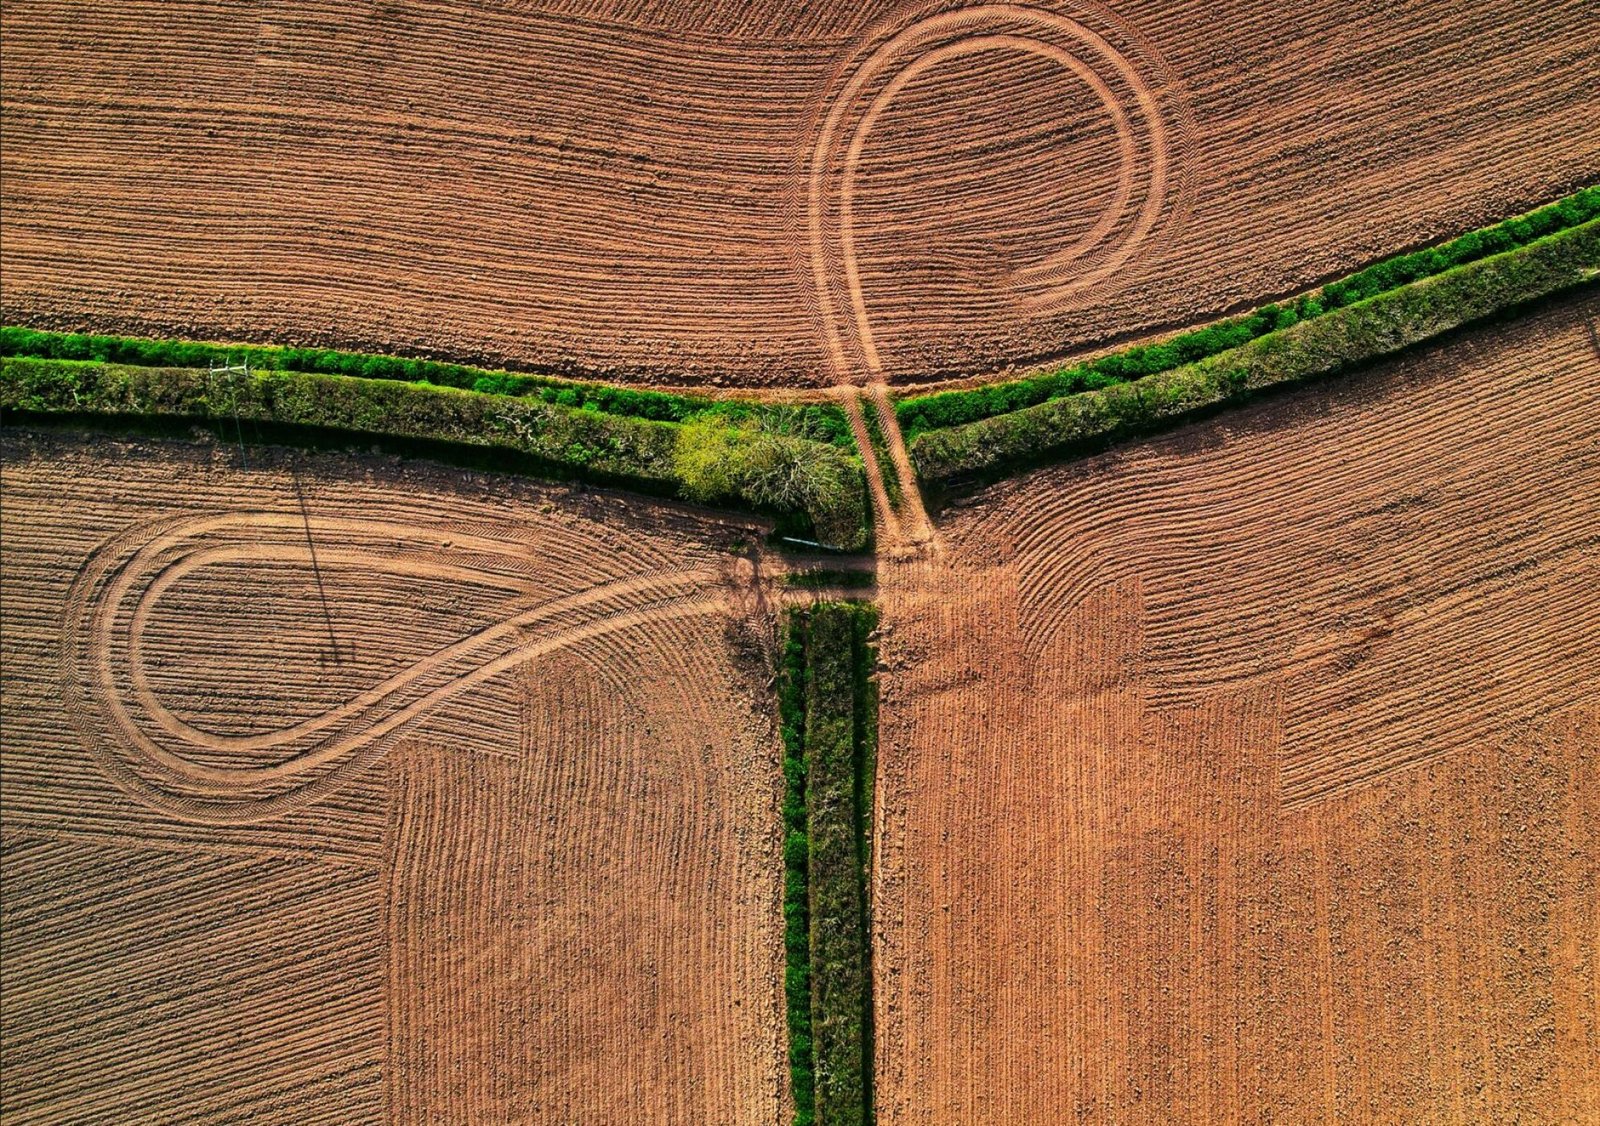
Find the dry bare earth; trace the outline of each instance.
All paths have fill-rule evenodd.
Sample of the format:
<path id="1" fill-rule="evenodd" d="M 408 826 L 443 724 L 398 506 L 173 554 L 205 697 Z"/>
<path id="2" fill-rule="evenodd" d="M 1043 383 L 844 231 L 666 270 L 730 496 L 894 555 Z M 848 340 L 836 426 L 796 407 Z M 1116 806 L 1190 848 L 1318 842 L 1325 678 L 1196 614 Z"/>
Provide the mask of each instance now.
<path id="1" fill-rule="evenodd" d="M 877 909 L 879 1121 L 1294 1122 L 1589 1122 L 1600 1120 L 1600 653 L 1600 295 L 1591 294 L 1517 323 L 1444 342 L 1349 382 L 1302 393 L 1082 464 L 1042 472 L 992 492 L 945 522 L 948 570 L 884 579 L 893 676 L 883 704 Z"/>
<path id="2" fill-rule="evenodd" d="M 3 937 L 0 941 L 6 1122 L 776 1121 L 785 1103 L 776 753 L 760 675 L 729 641 L 771 624 L 748 603 L 748 566 L 726 550 L 738 529 L 658 505 L 449 475 L 385 461 L 251 451 L 247 470 L 231 449 L 34 437 L 8 430 L 4 439 Z"/>
<path id="3" fill-rule="evenodd" d="M 1600 177 L 1600 120 L 1592 111 L 1592 8 L 1586 3 L 1432 3 L 1352 10 L 1347 3 L 1097 4 L 1072 0 L 1041 6 L 759 1 L 676 4 L 118 2 L 7 0 L 0 56 L 0 211 L 5 319 L 131 331 L 443 351 L 467 357 L 548 363 L 653 380 L 822 385 L 878 364 L 895 380 L 998 364 L 1200 319 L 1233 304 L 1295 289 L 1383 254 L 1530 206 Z"/>

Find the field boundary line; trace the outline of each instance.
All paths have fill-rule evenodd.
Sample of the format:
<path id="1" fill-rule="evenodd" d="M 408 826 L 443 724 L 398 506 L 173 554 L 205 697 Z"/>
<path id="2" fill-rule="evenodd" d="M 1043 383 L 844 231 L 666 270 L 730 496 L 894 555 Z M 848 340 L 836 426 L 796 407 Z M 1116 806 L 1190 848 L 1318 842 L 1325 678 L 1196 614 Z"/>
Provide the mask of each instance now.
<path id="1" fill-rule="evenodd" d="M 1466 264 L 1510 250 L 1600 217 L 1600 186 L 1586 188 L 1520 216 L 1462 234 L 1438 246 L 1385 258 L 1295 297 L 1261 305 L 1246 313 L 1147 338 L 1146 342 L 1103 350 L 1099 356 L 1016 379 L 996 378 L 959 381 L 970 386 L 922 391 L 908 390 L 896 403 L 901 422 L 913 441 L 923 433 L 1018 410 L 1065 395 L 1157 374 L 1216 354 L 1314 317 Z"/>
<path id="2" fill-rule="evenodd" d="M 817 540 L 830 549 L 855 550 L 866 541 L 867 502 L 859 459 L 851 452 L 797 434 L 710 417 L 680 423 L 616 416 L 523 398 L 424 384 L 267 370 L 230 382 L 225 402 L 214 395 L 206 369 L 141 367 L 107 362 L 0 356 L 0 408 L 17 420 L 174 430 L 231 424 L 236 414 L 257 424 L 261 442 L 343 448 L 352 436 L 374 438 L 404 454 L 499 471 L 581 481 L 745 511 L 774 520 L 777 533 Z"/>
<path id="3" fill-rule="evenodd" d="M 877 703 L 875 631 L 879 613 L 873 604 L 851 600 L 818 603 L 786 612 L 778 698 L 785 757 L 784 825 L 786 988 L 795 1125 L 871 1122 L 873 1104 L 872 963 L 869 879 L 871 860 Z"/>
<path id="4" fill-rule="evenodd" d="M 941 490 L 959 491 L 1074 454 L 1094 452 L 1119 439 L 1146 435 L 1277 388 L 1355 369 L 1477 321 L 1512 313 L 1556 294 L 1595 283 L 1600 276 L 1600 218 L 1534 241 L 1518 249 L 1472 262 L 1310 319 L 1195 363 L 1098 390 L 1077 393 L 961 425 L 925 432 L 911 442 L 910 453 L 920 481 Z"/>

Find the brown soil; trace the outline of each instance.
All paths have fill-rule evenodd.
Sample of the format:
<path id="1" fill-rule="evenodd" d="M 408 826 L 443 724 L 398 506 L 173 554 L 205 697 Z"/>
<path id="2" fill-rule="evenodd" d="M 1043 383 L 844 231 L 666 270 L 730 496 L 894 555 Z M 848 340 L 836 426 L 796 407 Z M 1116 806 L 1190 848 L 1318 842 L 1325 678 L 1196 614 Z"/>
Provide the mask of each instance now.
<path id="1" fill-rule="evenodd" d="M 729 549 L 751 531 L 668 506 L 438 471 L 375 458 L 295 455 L 176 444 L 44 437 L 4 432 L 3 900 L 0 904 L 0 994 L 6 1121 L 586 1121 L 775 1122 L 785 1114 L 777 751 L 765 687 L 771 621 L 747 559 Z"/>
<path id="2" fill-rule="evenodd" d="M 0 219 L 6 320 L 107 330 L 415 350 L 663 382 L 816 387 L 881 375 L 897 383 L 1003 365 L 1206 318 L 1230 306 L 1296 290 L 1367 260 L 1534 204 L 1600 177 L 1600 118 L 1592 112 L 1591 7 L 1583 0 L 1525 5 L 1423 4 L 1352 12 L 1348 5 L 1182 5 L 1064 0 L 1047 8 L 884 3 L 530 4 L 166 3 L 73 4 L 15 0 L 0 45 Z"/>
<path id="3" fill-rule="evenodd" d="M 1600 296 L 1590 294 L 1515 324 L 1455 338 L 1345 383 L 1308 390 L 1079 465 L 1047 470 L 995 490 L 941 522 L 942 556 L 882 575 L 888 643 L 879 789 L 877 1065 L 880 1122 L 1590 1122 L 1600 1120 L 1600 645 Z"/>

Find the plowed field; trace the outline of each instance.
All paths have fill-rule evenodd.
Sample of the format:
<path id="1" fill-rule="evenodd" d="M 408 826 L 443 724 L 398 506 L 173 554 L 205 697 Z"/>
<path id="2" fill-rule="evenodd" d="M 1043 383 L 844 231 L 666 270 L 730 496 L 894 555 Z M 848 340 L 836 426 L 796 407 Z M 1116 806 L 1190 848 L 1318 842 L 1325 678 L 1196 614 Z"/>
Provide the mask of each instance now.
<path id="1" fill-rule="evenodd" d="M 0 919 L 5 1114 L 19 1122 L 777 1121 L 785 1104 L 777 757 L 757 646 L 772 622 L 753 598 L 751 564 L 728 549 L 741 530 L 658 505 L 353 458 L 211 448 L 42 437 L 7 430 L 4 440 L 3 741 L 0 823 L 5 880 Z"/>
<path id="2" fill-rule="evenodd" d="M 880 1122 L 1592 1122 L 1600 1119 L 1600 645 L 1600 297 L 1591 293 L 1519 322 L 1451 339 L 1342 384 L 1315 388 L 1075 466 L 1053 468 L 992 491 L 944 521 L 945 558 L 887 580 L 885 610 L 893 675 L 884 692 L 879 785 L 877 1098 Z"/>
<path id="3" fill-rule="evenodd" d="M 414 3 L 8 0 L 0 49 L 0 240 L 4 246 L 3 319 L 52 326 L 437 352 L 657 381 L 820 386 L 869 373 L 901 382 L 1022 360 L 1199 319 L 1343 272 L 1369 259 L 1531 206 L 1600 177 L 1600 117 L 1593 112 L 1592 8 L 1587 2 L 1346 5 L 1099 3 L 1069 0 L 1039 6 L 718 0 L 714 3 Z"/>

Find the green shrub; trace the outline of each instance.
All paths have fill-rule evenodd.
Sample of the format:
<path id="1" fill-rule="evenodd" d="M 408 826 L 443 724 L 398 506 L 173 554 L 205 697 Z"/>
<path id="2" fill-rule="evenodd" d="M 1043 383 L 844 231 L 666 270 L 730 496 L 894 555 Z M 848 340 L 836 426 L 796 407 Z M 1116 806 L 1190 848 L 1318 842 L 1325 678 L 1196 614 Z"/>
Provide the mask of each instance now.
<path id="1" fill-rule="evenodd" d="M 729 502 L 741 495 L 745 472 L 742 454 L 745 436 L 717 419 L 698 419 L 685 424 L 680 428 L 675 439 L 674 467 L 688 497 L 706 503 Z"/>
<path id="2" fill-rule="evenodd" d="M 688 497 L 710 503 L 741 502 L 762 510 L 807 512 L 820 542 L 833 546 L 859 548 L 866 538 L 866 506 L 864 476 L 859 462 L 834 448 L 751 423 L 733 427 L 714 416 L 694 419 L 678 428 L 673 460 L 675 473 Z"/>
<path id="3" fill-rule="evenodd" d="M 1145 432 L 1192 413 L 1281 384 L 1342 371 L 1499 312 L 1593 280 L 1600 268 L 1600 219 L 1563 230 L 1506 253 L 1480 259 L 1330 311 L 1206 359 L 1137 380 L 1052 400 L 1010 413 L 920 435 L 909 445 L 913 462 L 923 482 L 949 485 L 961 480 L 982 480 L 1075 450 L 1095 449 L 1114 438 Z"/>

